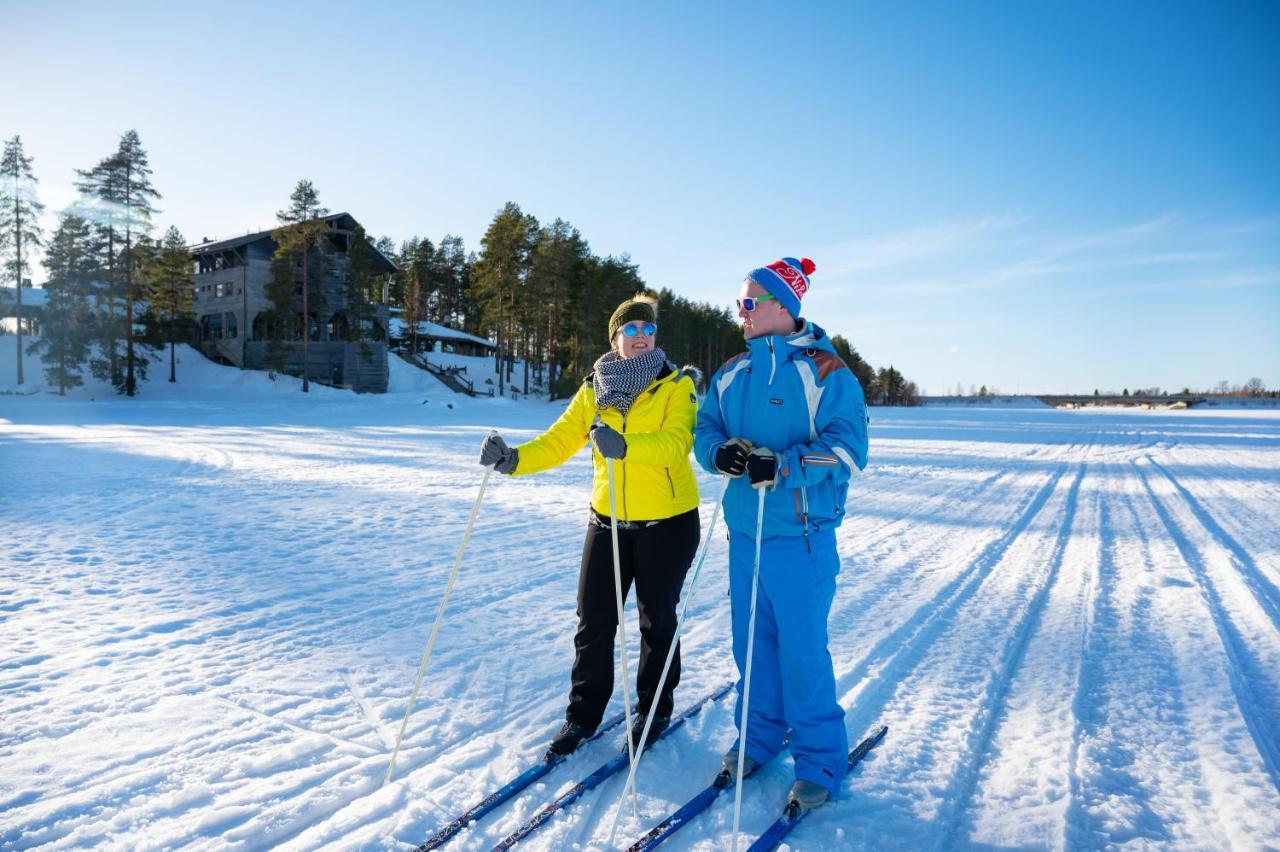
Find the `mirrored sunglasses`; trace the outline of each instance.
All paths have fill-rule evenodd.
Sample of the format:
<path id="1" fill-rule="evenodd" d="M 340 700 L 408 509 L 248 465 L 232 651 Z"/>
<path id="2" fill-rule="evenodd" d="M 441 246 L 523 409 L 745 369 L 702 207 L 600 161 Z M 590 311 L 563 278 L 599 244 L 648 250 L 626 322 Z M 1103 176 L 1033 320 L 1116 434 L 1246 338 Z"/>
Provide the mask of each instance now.
<path id="1" fill-rule="evenodd" d="M 740 310 L 744 310 L 748 312 L 753 312 L 761 301 L 776 300 L 775 296 L 767 294 L 754 297 L 747 297 L 736 300 L 737 305 Z"/>
<path id="2" fill-rule="evenodd" d="M 628 337 L 633 337 L 642 332 L 646 336 L 652 337 L 656 334 L 657 326 L 653 323 L 645 323 L 641 326 L 630 324 L 623 326 L 621 330 L 624 335 Z"/>

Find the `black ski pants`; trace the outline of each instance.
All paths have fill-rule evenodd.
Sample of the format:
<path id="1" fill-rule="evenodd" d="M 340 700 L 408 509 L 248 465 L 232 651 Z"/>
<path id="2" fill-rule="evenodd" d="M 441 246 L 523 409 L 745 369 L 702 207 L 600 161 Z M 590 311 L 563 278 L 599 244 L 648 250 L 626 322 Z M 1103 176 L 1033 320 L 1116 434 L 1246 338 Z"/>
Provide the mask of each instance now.
<path id="1" fill-rule="evenodd" d="M 675 633 L 678 603 L 684 579 L 696 552 L 700 535 L 700 519 L 696 509 L 648 526 L 619 527 L 619 560 L 624 603 L 633 581 L 636 589 L 641 645 L 639 667 L 636 674 L 637 712 L 645 715 L 652 707 L 657 717 L 672 715 L 673 693 L 680 679 L 680 656 L 677 648 L 662 694 L 655 702 L 655 693 L 663 665 Z M 596 515 L 588 524 L 580 571 L 577 611 L 579 622 L 574 641 L 576 651 L 567 719 L 592 730 L 600 724 L 614 687 L 614 649 L 618 621 L 609 519 Z"/>

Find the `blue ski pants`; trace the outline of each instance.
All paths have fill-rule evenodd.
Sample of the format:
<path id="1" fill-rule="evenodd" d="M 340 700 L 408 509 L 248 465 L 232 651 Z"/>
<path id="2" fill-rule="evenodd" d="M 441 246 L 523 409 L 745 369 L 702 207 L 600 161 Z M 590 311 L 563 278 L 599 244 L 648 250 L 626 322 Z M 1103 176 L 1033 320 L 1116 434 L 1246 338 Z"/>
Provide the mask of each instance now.
<path id="1" fill-rule="evenodd" d="M 828 647 L 827 623 L 840 565 L 834 529 L 811 535 L 807 545 L 804 536 L 765 537 L 762 541 L 746 754 L 763 764 L 781 752 L 788 730 L 797 779 L 817 783 L 835 795 L 844 776 L 849 748 L 843 710 L 837 701 L 833 667 Z M 755 543 L 753 535 L 730 533 L 730 586 L 733 632 L 733 654 L 740 674 L 735 720 L 740 732 Z"/>

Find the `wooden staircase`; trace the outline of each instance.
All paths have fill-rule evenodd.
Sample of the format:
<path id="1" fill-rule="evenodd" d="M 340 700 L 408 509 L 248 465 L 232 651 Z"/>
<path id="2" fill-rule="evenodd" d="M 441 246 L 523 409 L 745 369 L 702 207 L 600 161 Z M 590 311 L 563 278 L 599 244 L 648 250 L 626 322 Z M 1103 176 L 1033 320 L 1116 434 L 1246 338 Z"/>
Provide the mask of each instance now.
<path id="1" fill-rule="evenodd" d="M 473 382 L 462 377 L 460 371 L 448 369 L 438 365 L 431 364 L 425 355 L 397 352 L 401 359 L 414 366 L 425 370 L 433 375 L 454 392 L 474 397 L 493 395 L 491 388 L 487 393 L 482 393 L 476 390 Z"/>

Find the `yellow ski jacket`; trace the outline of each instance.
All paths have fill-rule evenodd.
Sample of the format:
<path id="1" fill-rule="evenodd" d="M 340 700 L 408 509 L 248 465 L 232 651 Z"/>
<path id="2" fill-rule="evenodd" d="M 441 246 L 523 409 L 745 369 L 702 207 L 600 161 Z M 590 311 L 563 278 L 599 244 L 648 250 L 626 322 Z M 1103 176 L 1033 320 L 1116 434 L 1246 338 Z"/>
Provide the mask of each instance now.
<path id="1" fill-rule="evenodd" d="M 667 519 L 699 506 L 697 483 L 689 458 L 693 440 L 692 431 L 697 411 L 696 387 L 691 377 L 668 366 L 636 399 L 625 416 L 613 408 L 598 409 L 592 383 L 586 380 L 560 418 L 542 435 L 518 447 L 518 465 L 513 475 L 533 474 L 562 464 L 589 442 L 588 433 L 598 418 L 625 436 L 627 447 L 625 459 L 615 462 L 615 494 L 619 521 L 639 521 Z M 593 450 L 593 486 L 591 506 L 600 515 L 610 517 L 609 493 L 606 460 Z"/>

